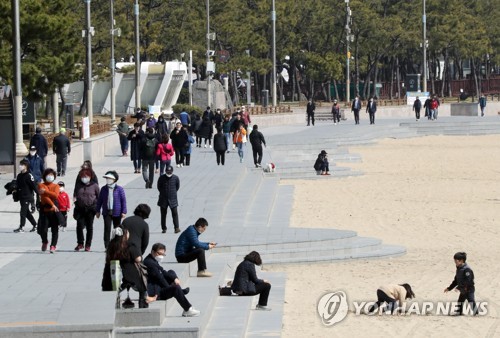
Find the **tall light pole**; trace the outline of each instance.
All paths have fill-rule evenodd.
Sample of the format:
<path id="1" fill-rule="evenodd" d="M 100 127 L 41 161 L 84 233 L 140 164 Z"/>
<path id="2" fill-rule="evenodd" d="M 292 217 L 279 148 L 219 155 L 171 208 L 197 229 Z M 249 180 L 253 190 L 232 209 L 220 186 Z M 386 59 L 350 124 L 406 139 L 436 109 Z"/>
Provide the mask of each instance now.
<path id="1" fill-rule="evenodd" d="M 346 6 L 346 102 L 350 103 L 350 51 L 349 46 L 351 38 L 351 30 L 350 26 L 351 16 L 351 11 L 349 5 L 349 0 L 345 0 Z"/>
<path id="2" fill-rule="evenodd" d="M 273 107 L 277 107 L 277 81 L 276 76 L 277 78 L 276 59 L 276 17 L 275 4 L 275 0 L 272 0 L 272 11 L 271 15 L 272 23 L 272 32 L 273 30 L 272 37 L 272 51 L 273 63 L 272 86 L 272 93 Z"/>
<path id="3" fill-rule="evenodd" d="M 87 72 L 86 76 L 87 82 L 87 98 L 86 102 L 87 104 L 86 108 L 87 112 L 87 116 L 89 119 L 89 124 L 93 124 L 93 108 L 92 85 L 92 67 L 91 44 L 91 37 L 93 33 L 93 27 L 91 27 L 90 6 L 91 0 L 84 0 L 85 2 L 86 12 L 85 16 L 86 22 L 86 50 Z"/>
<path id="4" fill-rule="evenodd" d="M 24 155 L 27 151 L 23 141 L 22 122 L 22 97 L 21 74 L 21 58 L 20 54 L 21 50 L 20 45 L 20 23 L 19 0 L 12 0 L 13 27 L 13 54 L 14 76 L 14 115 L 16 154 L 20 154 Z M 15 160 L 15 154 L 14 156 L 14 162 Z"/>
<path id="5" fill-rule="evenodd" d="M 139 5 L 138 0 L 135 0 L 134 9 L 135 21 L 134 19 L 135 31 L 135 60 L 135 109 L 136 113 L 141 107 L 140 96 L 140 51 L 139 28 Z"/>
<path id="6" fill-rule="evenodd" d="M 207 31 L 206 40 L 207 46 L 206 59 L 207 67 L 206 71 L 207 81 L 207 106 L 210 107 L 211 105 L 211 100 L 210 79 L 210 73 L 209 69 L 210 57 L 210 5 L 209 0 L 206 0 L 207 25 Z"/>
<path id="7" fill-rule="evenodd" d="M 426 0 L 423 0 L 423 13 L 422 17 L 423 31 L 423 66 L 422 64 L 423 72 L 423 84 L 422 89 L 423 87 L 423 92 L 427 92 L 427 58 L 426 54 L 427 50 L 426 26 Z"/>
<path id="8" fill-rule="evenodd" d="M 115 62 L 114 39 L 115 32 L 114 23 L 114 0 L 110 0 L 110 21 L 111 27 L 110 31 L 111 37 L 111 58 L 110 62 L 111 76 L 111 92 L 110 90 L 111 98 L 111 123 L 115 126 L 116 112 L 116 107 L 115 78 Z"/>

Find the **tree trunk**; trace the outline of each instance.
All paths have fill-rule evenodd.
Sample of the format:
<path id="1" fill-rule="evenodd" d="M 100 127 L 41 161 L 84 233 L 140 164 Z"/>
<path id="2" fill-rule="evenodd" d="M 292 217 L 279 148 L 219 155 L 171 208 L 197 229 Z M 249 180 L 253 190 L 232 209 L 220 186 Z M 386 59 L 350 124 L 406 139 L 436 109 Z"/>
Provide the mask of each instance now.
<path id="1" fill-rule="evenodd" d="M 471 67 L 473 74 L 476 95 L 476 97 L 479 97 L 480 95 L 480 90 L 478 80 L 476 65 L 474 58 L 471 58 L 471 63 L 472 67 Z"/>
<path id="2" fill-rule="evenodd" d="M 335 99 L 339 100 L 339 97 L 337 85 L 337 81 L 335 80 L 333 80 L 334 88 L 335 95 Z"/>
<path id="3" fill-rule="evenodd" d="M 391 73 L 390 80 L 390 92 L 389 97 L 392 101 L 393 97 L 394 81 L 394 59 L 392 56 L 391 61 L 391 66 L 390 75 Z"/>
<path id="4" fill-rule="evenodd" d="M 443 73 L 440 92 L 440 97 L 444 97 L 445 80 L 447 76 L 448 66 L 448 50 L 449 49 L 445 48 L 444 53 L 444 60 Z"/>
<path id="5" fill-rule="evenodd" d="M 396 77 L 397 95 L 397 99 L 400 99 L 401 97 L 401 81 L 399 65 L 399 57 L 396 57 Z"/>

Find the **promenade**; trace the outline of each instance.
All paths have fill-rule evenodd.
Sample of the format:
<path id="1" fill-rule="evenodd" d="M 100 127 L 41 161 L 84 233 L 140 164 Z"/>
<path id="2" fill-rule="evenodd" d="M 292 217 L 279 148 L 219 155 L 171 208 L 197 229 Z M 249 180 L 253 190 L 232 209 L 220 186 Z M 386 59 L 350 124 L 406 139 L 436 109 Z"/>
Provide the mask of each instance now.
<path id="1" fill-rule="evenodd" d="M 218 242 L 217 247 L 208 254 L 208 270 L 214 273 L 214 278 L 196 279 L 196 264 L 177 264 L 173 253 L 177 236 L 174 232 L 170 212 L 167 217 L 167 234 L 161 234 L 159 209 L 156 205 L 158 196 L 156 188 L 157 174 L 152 189 L 145 189 L 142 175 L 134 174 L 131 159 L 120 156 L 118 137 L 114 138 L 117 153 L 93 165 L 101 186 L 105 183 L 101 176 L 108 170 L 116 170 L 120 176 L 118 184 L 125 188 L 130 216 L 138 203 L 148 203 L 153 210 L 148 221 L 150 229 L 150 245 L 160 241 L 167 245 L 167 256 L 162 264 L 168 269 L 176 269 L 184 285 L 192 287 L 188 298 L 202 313 L 201 317 L 190 319 L 180 317 L 182 310 L 174 301 L 158 302 L 145 311 L 139 310 L 115 311 L 115 293 L 99 292 L 104 263 L 103 228 L 102 218 L 94 221 L 94 238 L 91 252 L 73 252 L 76 242 L 75 221 L 70 217 L 67 232 L 59 232 L 59 242 L 56 253 L 40 252 L 41 238 L 35 233 L 12 233 L 19 224 L 19 204 L 13 202 L 10 196 L 0 195 L 0 297 L 0 337 L 108 337 L 163 337 L 167 336 L 198 337 L 240 337 L 279 336 L 280 332 L 286 274 L 265 272 L 266 264 L 295 263 L 385 257 L 405 254 L 405 248 L 395 243 L 383 243 L 375 238 L 362 238 L 352 231 L 289 227 L 293 201 L 293 187 L 286 184 L 286 179 L 302 178 L 317 179 L 341 179 L 362 173 L 351 170 L 345 163 L 362 160 L 359 155 L 350 153 L 349 147 L 353 145 L 368 145 L 382 138 L 400 138 L 434 134 L 479 134 L 500 133 L 500 125 L 497 117 L 477 118 L 444 117 L 438 121 L 403 121 L 399 119 L 379 119 L 376 125 L 369 125 L 365 118 L 358 127 L 346 120 L 335 127 L 331 122 L 320 122 L 314 127 L 296 125 L 262 128 L 268 147 L 264 149 L 264 163 L 273 162 L 277 167 L 276 173 L 267 174 L 253 166 L 250 143 L 246 145 L 244 162 L 240 163 L 236 150 L 226 154 L 226 166 L 217 166 L 213 149 L 193 147 L 190 167 L 173 168 L 182 183 L 179 192 L 179 218 L 182 231 L 200 217 L 208 219 L 209 227 L 199 240 Z M 217 297 L 217 286 L 232 278 L 237 263 L 251 250 L 262 252 L 264 271 L 258 273 L 273 283 L 269 304 L 273 311 L 266 313 L 251 310 L 258 297 Z M 312 166 L 317 155 L 323 148 L 329 153 L 332 177 L 316 177 Z M 72 166 L 63 178 L 68 194 L 72 193 L 78 169 Z M 0 175 L 0 185 L 13 179 L 11 175 Z M 337 161 L 343 162 L 344 166 L 336 166 Z"/>

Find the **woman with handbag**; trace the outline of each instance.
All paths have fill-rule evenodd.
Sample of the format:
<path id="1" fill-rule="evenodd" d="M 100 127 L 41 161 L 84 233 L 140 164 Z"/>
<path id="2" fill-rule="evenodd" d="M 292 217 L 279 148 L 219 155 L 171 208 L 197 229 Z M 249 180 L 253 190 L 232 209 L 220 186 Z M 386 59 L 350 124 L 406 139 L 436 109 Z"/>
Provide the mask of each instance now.
<path id="1" fill-rule="evenodd" d="M 250 296 L 259 295 L 259 301 L 256 309 L 269 311 L 271 309 L 267 307 L 268 298 L 270 293 L 271 285 L 268 280 L 259 279 L 256 274 L 255 265 L 261 266 L 262 262 L 259 252 L 254 251 L 250 252 L 238 266 L 235 273 L 234 279 L 231 286 L 233 292 L 241 296 Z"/>
<path id="2" fill-rule="evenodd" d="M 93 235 L 93 224 L 96 211 L 96 205 L 100 190 L 98 184 L 91 180 L 92 172 L 89 168 L 80 170 L 78 177 L 81 183 L 74 197 L 75 199 L 74 212 L 73 216 L 77 223 L 76 229 L 77 235 L 77 245 L 74 250 L 79 251 L 84 248 L 86 252 L 90 251 Z M 86 240 L 84 234 L 84 229 L 86 229 Z"/>
<path id="3" fill-rule="evenodd" d="M 107 248 L 105 266 L 101 286 L 103 291 L 112 291 L 111 270 L 111 261 L 115 260 L 119 261 L 122 272 L 122 286 L 131 287 L 139 293 L 139 308 L 148 308 L 148 303 L 155 301 L 157 296 L 151 297 L 147 296 L 147 270 L 142 263 L 142 258 L 140 250 L 133 243 L 128 241 L 129 235 L 128 230 L 118 227 L 112 230 L 111 239 Z M 125 307 L 134 307 L 132 302 L 128 296 L 123 305 Z"/>
<path id="4" fill-rule="evenodd" d="M 238 149 L 238 154 L 240 158 L 240 163 L 244 162 L 243 161 L 244 153 L 243 149 L 243 145 L 247 140 L 247 136 L 246 138 L 247 133 L 245 127 L 243 123 L 241 123 L 238 130 L 234 133 L 234 135 L 233 139 Z"/>
<path id="5" fill-rule="evenodd" d="M 38 188 L 40 196 L 40 214 L 38 232 L 42 240 L 42 245 L 41 250 L 46 251 L 48 244 L 48 229 L 50 226 L 52 235 L 50 247 L 50 253 L 55 253 L 58 241 L 59 223 L 56 213 L 60 212 L 57 205 L 57 201 L 59 194 L 59 185 L 55 183 L 56 173 L 53 169 L 47 168 L 43 174 L 43 181 L 39 184 Z"/>

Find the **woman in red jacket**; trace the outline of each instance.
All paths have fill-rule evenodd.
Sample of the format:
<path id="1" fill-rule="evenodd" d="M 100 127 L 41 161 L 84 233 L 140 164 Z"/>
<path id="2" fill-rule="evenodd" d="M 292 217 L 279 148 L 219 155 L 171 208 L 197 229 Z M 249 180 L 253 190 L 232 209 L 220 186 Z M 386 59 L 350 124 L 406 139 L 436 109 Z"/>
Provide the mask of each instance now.
<path id="1" fill-rule="evenodd" d="M 169 167 L 171 163 L 171 159 L 174 154 L 175 154 L 173 146 L 169 143 L 170 139 L 169 135 L 165 133 L 162 137 L 161 144 L 160 142 L 157 146 L 156 153 L 157 157 L 159 157 L 160 161 L 160 175 L 163 175 L 165 172 L 165 168 Z"/>
<path id="2" fill-rule="evenodd" d="M 40 195 L 40 216 L 38 229 L 38 233 L 41 237 L 42 241 L 41 251 L 46 251 L 48 243 L 48 228 L 51 228 L 52 235 L 50 248 L 50 252 L 54 253 L 56 249 L 58 238 L 58 227 L 59 223 L 56 214 L 59 210 L 56 204 L 59 194 L 59 185 L 55 183 L 56 173 L 53 169 L 47 168 L 43 174 L 43 181 L 39 184 L 38 188 Z"/>

